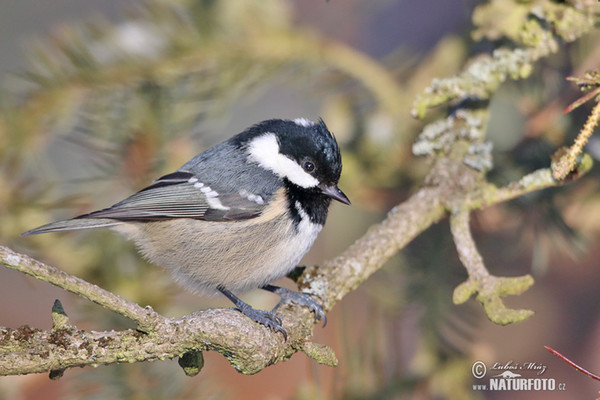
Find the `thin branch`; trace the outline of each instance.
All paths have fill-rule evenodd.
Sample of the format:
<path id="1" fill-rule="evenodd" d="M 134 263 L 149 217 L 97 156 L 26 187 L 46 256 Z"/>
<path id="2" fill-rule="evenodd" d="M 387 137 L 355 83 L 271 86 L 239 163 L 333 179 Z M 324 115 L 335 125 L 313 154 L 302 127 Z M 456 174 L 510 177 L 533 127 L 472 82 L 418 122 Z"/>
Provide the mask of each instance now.
<path id="1" fill-rule="evenodd" d="M 592 110 L 582 129 L 581 129 L 572 146 L 567 149 L 565 154 L 562 155 L 552 166 L 552 172 L 554 179 L 561 180 L 565 178 L 568 174 L 576 168 L 579 155 L 583 153 L 583 148 L 587 143 L 600 119 L 600 103 L 597 103 Z"/>
<path id="2" fill-rule="evenodd" d="M 473 198 L 471 203 L 468 205 L 469 209 L 477 209 L 483 206 L 487 206 L 508 201 L 529 193 L 556 186 L 561 183 L 552 177 L 551 169 L 547 168 L 537 170 L 526 175 L 517 181 L 503 187 L 498 188 L 490 184 L 487 185 L 482 196 Z"/>
<path id="3" fill-rule="evenodd" d="M 450 226 L 452 235 L 461 261 L 467 270 L 470 279 L 479 280 L 483 280 L 490 275 L 485 266 L 482 258 L 477 249 L 469 227 L 470 213 L 466 210 L 462 210 L 450 216 Z"/>
<path id="4" fill-rule="evenodd" d="M 336 258 L 324 262 L 322 267 L 314 266 L 306 269 L 304 273 L 298 281 L 300 288 L 318 296 L 323 301 L 324 309 L 329 310 L 348 293 L 355 289 L 381 267 L 394 255 L 428 227 L 442 219 L 446 215 L 441 187 L 433 188 L 421 188 L 420 190 L 403 203 L 393 208 L 382 223 L 371 226 L 364 236 L 359 239 Z"/>

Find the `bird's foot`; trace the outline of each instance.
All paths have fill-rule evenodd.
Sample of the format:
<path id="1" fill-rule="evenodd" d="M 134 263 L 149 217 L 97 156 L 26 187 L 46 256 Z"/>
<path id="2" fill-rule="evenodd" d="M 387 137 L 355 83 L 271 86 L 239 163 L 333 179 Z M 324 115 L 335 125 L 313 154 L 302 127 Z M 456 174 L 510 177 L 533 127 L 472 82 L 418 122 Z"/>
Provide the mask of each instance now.
<path id="1" fill-rule="evenodd" d="M 249 305 L 245 303 L 237 305 L 234 309 L 240 312 L 255 322 L 265 326 L 276 332 L 281 332 L 285 340 L 287 340 L 287 333 L 282 326 L 282 320 L 276 315 L 273 312 L 255 309 Z"/>
<path id="2" fill-rule="evenodd" d="M 227 289 L 222 286 L 218 286 L 217 289 L 234 303 L 236 307 L 234 309 L 240 312 L 252 320 L 273 330 L 273 331 L 282 333 L 284 337 L 284 340 L 287 340 L 287 333 L 282 326 L 282 320 L 272 312 L 254 309 L 248 304 L 244 302 Z"/>
<path id="3" fill-rule="evenodd" d="M 284 303 L 290 301 L 305 307 L 315 314 L 317 321 L 323 320 L 323 327 L 326 325 L 327 321 L 326 315 L 322 308 L 321 304 L 308 294 L 294 291 L 285 288 L 272 285 L 266 285 L 261 288 L 263 289 L 277 294 L 281 297 L 281 301 L 275 306 L 274 310 Z"/>

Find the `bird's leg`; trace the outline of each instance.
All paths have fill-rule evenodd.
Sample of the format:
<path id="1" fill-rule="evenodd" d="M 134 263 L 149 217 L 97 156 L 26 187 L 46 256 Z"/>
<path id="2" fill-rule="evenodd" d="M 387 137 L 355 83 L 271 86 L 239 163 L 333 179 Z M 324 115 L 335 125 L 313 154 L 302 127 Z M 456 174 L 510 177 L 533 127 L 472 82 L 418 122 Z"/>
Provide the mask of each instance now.
<path id="1" fill-rule="evenodd" d="M 280 295 L 281 301 L 275 306 L 274 310 L 278 308 L 282 303 L 291 301 L 300 305 L 307 307 L 310 311 L 315 313 L 317 321 L 323 320 L 323 326 L 325 326 L 327 322 L 326 316 L 320 304 L 308 294 L 294 291 L 281 287 L 268 284 L 260 288 Z"/>
<path id="2" fill-rule="evenodd" d="M 233 302 L 237 310 L 248 317 L 252 320 L 269 328 L 276 332 L 281 332 L 283 335 L 285 340 L 287 340 L 287 334 L 282 326 L 282 322 L 280 318 L 272 312 L 254 309 L 248 304 L 244 302 L 227 289 L 222 286 L 218 286 L 217 289 L 230 300 Z"/>

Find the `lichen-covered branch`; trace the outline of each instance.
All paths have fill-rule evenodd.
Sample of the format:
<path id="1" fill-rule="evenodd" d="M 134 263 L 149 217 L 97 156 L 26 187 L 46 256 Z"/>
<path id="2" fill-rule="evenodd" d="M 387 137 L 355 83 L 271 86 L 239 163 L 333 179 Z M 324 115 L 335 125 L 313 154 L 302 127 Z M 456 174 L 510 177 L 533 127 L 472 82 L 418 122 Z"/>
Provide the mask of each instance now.
<path id="1" fill-rule="evenodd" d="M 500 203 L 514 199 L 525 194 L 562 184 L 564 182 L 554 178 L 552 168 L 543 168 L 527 174 L 517 181 L 499 188 L 491 184 L 486 184 L 479 196 L 474 196 L 464 205 L 470 209 L 479 209 L 494 204 Z M 577 178 L 587 173 L 593 165 L 592 159 L 589 155 L 584 153 L 573 167 L 574 178 Z"/>
<path id="2" fill-rule="evenodd" d="M 573 145 L 552 163 L 552 167 L 536 171 L 503 188 L 498 188 L 485 180 L 485 172 L 491 168 L 491 145 L 484 140 L 488 110 L 470 106 L 466 103 L 446 118 L 435 121 L 424 128 L 413 147 L 414 154 L 433 156 L 446 167 L 454 162 L 470 166 L 475 171 L 463 174 L 460 180 L 446 174 L 446 179 L 451 182 L 445 203 L 451 214 L 451 230 L 461 261 L 468 271 L 469 279 L 454 290 L 454 303 L 461 304 L 476 294 L 490 319 L 500 325 L 523 320 L 533 313 L 527 310 L 512 310 L 505 308 L 501 296 L 521 293 L 534 283 L 529 275 L 515 278 L 501 278 L 491 275 L 486 268 L 473 240 L 468 223 L 470 210 L 510 199 L 529 191 L 539 190 L 581 176 L 591 168 L 592 162 L 590 157 L 581 152 L 600 116 L 600 107 L 596 107 Z M 491 56 L 482 55 L 456 76 L 434 80 L 414 102 L 412 114 L 423 119 L 428 109 L 443 104 L 470 99 L 477 103 L 490 99 L 501 83 L 508 79 L 522 79 L 530 75 L 537 60 L 557 51 L 560 43 L 559 38 L 567 42 L 574 41 L 594 28 L 598 13 L 597 5 L 590 2 L 558 3 L 548 1 L 536 2 L 491 1 L 478 6 L 472 17 L 477 27 L 473 37 L 493 40 L 508 38 L 521 47 L 496 49 Z M 582 81 L 586 88 L 590 82 L 597 82 L 597 77 L 592 74 Z M 452 185 L 458 185 L 462 190 L 456 191 Z"/>
<path id="3" fill-rule="evenodd" d="M 487 270 L 473 240 L 468 223 L 470 211 L 506 201 L 530 192 L 561 184 L 565 181 L 554 179 L 551 168 L 537 170 L 504 187 L 499 188 L 485 180 L 485 173 L 489 158 L 489 150 L 475 153 L 473 149 L 482 149 L 483 125 L 475 112 L 467 110 L 461 110 L 445 119 L 437 121 L 427 126 L 419 137 L 412 150 L 433 155 L 438 159 L 425 182 L 444 188 L 443 206 L 451 215 L 450 224 L 453 237 L 461 261 L 467 270 L 469 278 L 455 289 L 453 299 L 455 304 L 462 304 L 474 295 L 483 306 L 488 317 L 493 322 L 504 325 L 524 320 L 533 314 L 530 310 L 512 310 L 505 307 L 501 299 L 505 295 L 522 293 L 534 283 L 531 276 L 508 278 L 492 276 Z M 585 174 L 592 166 L 591 158 L 584 154 L 573 167 L 572 179 L 575 179 Z M 479 111 L 479 115 L 485 115 L 486 111 Z"/>

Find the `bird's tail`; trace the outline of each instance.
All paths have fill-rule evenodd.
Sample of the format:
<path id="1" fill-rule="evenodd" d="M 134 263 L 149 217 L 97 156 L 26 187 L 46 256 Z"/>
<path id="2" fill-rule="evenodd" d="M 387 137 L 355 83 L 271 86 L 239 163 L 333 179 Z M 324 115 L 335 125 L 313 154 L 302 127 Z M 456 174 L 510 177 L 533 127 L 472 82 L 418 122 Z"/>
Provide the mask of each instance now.
<path id="1" fill-rule="evenodd" d="M 45 233 L 64 231 L 86 229 L 105 227 L 108 227 L 120 224 L 120 222 L 114 219 L 92 218 L 75 218 L 72 219 L 54 222 L 38 227 L 21 234 L 21 236 L 26 236 Z"/>

